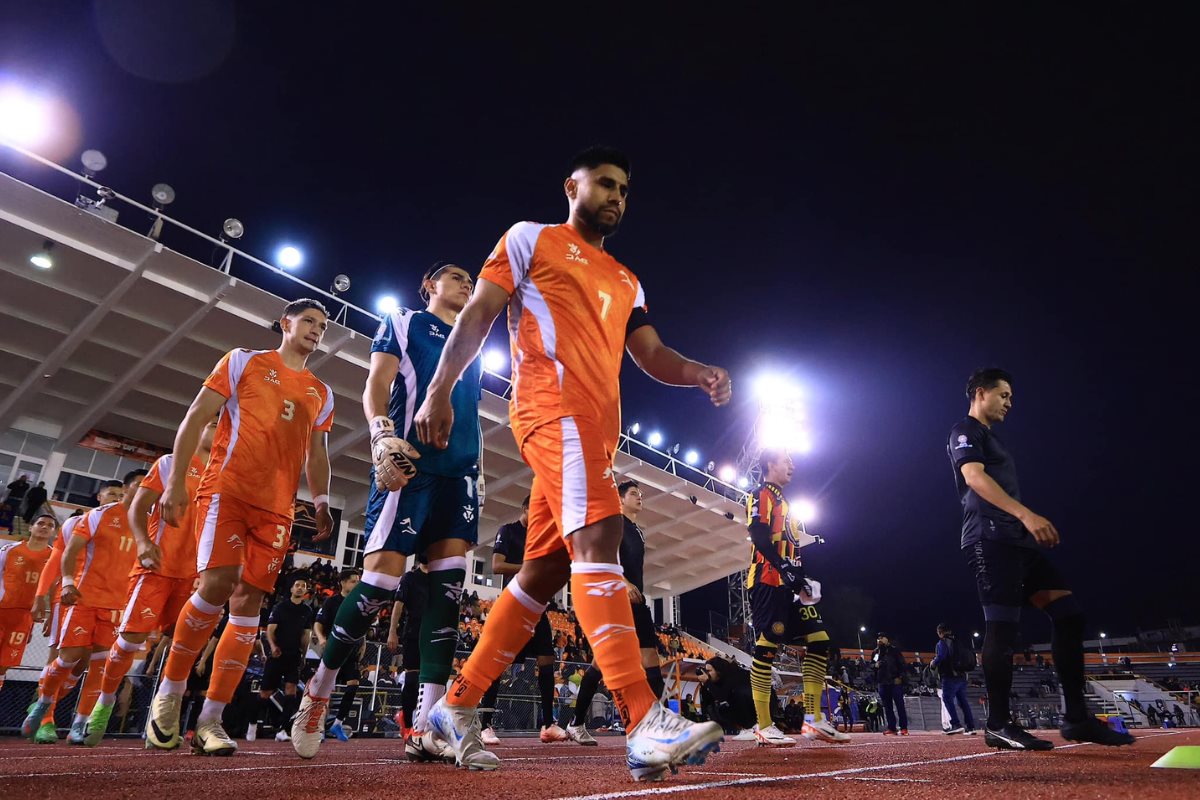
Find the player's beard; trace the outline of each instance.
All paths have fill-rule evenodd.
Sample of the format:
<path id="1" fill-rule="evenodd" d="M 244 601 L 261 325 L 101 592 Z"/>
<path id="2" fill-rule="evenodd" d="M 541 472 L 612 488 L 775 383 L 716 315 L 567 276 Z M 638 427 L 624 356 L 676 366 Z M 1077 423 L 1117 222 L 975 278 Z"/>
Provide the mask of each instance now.
<path id="1" fill-rule="evenodd" d="M 579 213 L 585 223 L 603 237 L 608 237 L 616 233 L 619 227 L 622 217 L 618 216 L 616 222 L 610 222 L 608 217 L 602 217 L 600 212 L 604 209 L 588 209 L 580 208 Z"/>

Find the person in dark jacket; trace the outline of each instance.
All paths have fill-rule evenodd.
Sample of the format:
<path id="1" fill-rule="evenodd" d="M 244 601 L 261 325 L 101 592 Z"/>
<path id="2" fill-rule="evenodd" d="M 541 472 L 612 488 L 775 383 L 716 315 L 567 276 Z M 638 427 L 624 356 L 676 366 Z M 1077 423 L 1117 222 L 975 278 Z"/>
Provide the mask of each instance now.
<path id="1" fill-rule="evenodd" d="M 966 647 L 958 642 L 949 626 L 940 624 L 936 627 L 939 639 L 931 666 L 936 670 L 940 678 L 943 703 L 949 716 L 949 728 L 945 733 L 952 734 L 966 733 L 968 735 L 975 735 L 975 725 L 966 690 L 968 670 L 963 670 L 961 662 L 966 662 L 958 648 Z M 960 722 L 955 706 L 956 699 L 962 710 L 962 721 Z M 973 652 L 969 660 L 973 662 L 974 658 Z"/>
<path id="2" fill-rule="evenodd" d="M 737 664 L 719 657 L 715 657 L 708 660 L 703 668 L 707 678 L 703 688 L 711 699 L 712 706 L 709 710 L 710 719 L 720 725 L 727 731 L 738 731 L 751 728 L 756 724 L 756 712 L 751 687 L 749 672 Z"/>
<path id="3" fill-rule="evenodd" d="M 875 670 L 875 677 L 881 701 L 884 707 L 888 726 L 883 735 L 897 735 L 897 721 L 900 735 L 908 736 L 907 717 L 904 701 L 903 675 L 906 667 L 902 654 L 898 648 L 892 646 L 887 633 L 879 632 L 877 636 L 877 645 L 873 652 L 872 663 Z"/>
<path id="4" fill-rule="evenodd" d="M 28 489 L 24 496 L 22 516 L 26 523 L 31 525 L 33 520 L 40 514 L 44 505 L 46 504 L 48 497 L 44 482 L 38 482 L 38 484 Z"/>

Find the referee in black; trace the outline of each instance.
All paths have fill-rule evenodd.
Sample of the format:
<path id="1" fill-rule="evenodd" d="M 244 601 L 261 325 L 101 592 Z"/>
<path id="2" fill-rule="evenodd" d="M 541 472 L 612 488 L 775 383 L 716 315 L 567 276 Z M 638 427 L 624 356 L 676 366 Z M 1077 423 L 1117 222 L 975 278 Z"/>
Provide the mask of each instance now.
<path id="1" fill-rule="evenodd" d="M 1006 419 L 1013 402 L 1013 376 L 999 368 L 979 369 L 970 378 L 965 391 L 970 402 L 969 414 L 952 427 L 946 446 L 963 511 L 961 546 L 976 580 L 986 624 L 982 659 L 989 701 L 989 714 L 985 729 L 985 744 L 997 748 L 1023 750 L 1052 750 L 1052 743 L 1033 736 L 1013 721 L 1010 712 L 1014 649 L 1018 639 L 1021 608 L 1028 603 L 1046 612 L 1053 624 L 1052 655 L 1060 680 L 1066 707 L 1061 733 L 1064 739 L 1113 746 L 1133 743 L 1134 737 L 1112 730 L 1086 711 L 1083 644 L 1085 618 L 1077 599 L 1044 552 L 1060 543 L 1059 534 L 1053 524 L 1021 503 L 1015 461 L 991 429 Z"/>
<path id="2" fill-rule="evenodd" d="M 353 705 L 361 679 L 360 663 L 365 653 L 365 638 L 360 644 L 358 652 L 351 658 L 347 659 L 339 671 L 336 680 L 337 684 L 346 687 L 343 691 L 335 718 L 329 729 L 332 734 L 342 742 L 348 741 L 355 731 L 346 729 L 345 722 Z M 313 632 L 317 640 L 318 652 L 323 652 L 328 638 L 332 633 L 337 614 L 343 601 L 357 585 L 361 577 L 361 572 L 354 568 L 345 568 L 338 574 L 339 592 L 332 595 L 325 601 L 316 617 Z"/>
<path id="3" fill-rule="evenodd" d="M 276 737 L 276 741 L 289 741 L 287 730 L 299 704 L 297 690 L 300 668 L 307 650 L 314 617 L 312 610 L 304 601 L 308 591 L 307 578 L 297 577 L 291 581 L 289 596 L 279 601 L 270 614 L 266 631 L 268 656 L 260 686 L 260 716 L 265 712 L 274 693 L 282 688 L 284 696 L 281 706 L 282 722 Z"/>
<path id="4" fill-rule="evenodd" d="M 419 632 L 428 600 L 427 557 L 419 553 L 413 566 L 402 578 L 394 594 L 394 601 L 389 626 L 387 646 L 393 652 L 399 647 L 401 651 L 404 682 L 401 694 L 401 704 L 406 728 L 413 729 L 419 694 L 419 671 L 421 666 Z"/>

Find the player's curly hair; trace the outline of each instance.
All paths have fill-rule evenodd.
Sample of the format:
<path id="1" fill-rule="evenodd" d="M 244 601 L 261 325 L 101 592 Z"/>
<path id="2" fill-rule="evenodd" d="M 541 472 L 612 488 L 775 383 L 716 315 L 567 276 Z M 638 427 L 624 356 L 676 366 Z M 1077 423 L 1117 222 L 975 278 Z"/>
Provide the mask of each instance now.
<path id="1" fill-rule="evenodd" d="M 603 145 L 593 145 L 576 154 L 568 164 L 565 177 L 570 177 L 579 168 L 593 169 L 605 164 L 613 165 L 623 170 L 628 178 L 632 177 L 630 161 L 624 152 L 614 147 Z"/>
<path id="2" fill-rule="evenodd" d="M 1011 374 L 1005 370 L 997 367 L 979 368 L 971 375 L 967 383 L 966 390 L 967 399 L 973 401 L 979 388 L 985 391 L 995 388 L 1001 380 L 1009 383 L 1010 388 L 1013 384 L 1013 379 Z"/>

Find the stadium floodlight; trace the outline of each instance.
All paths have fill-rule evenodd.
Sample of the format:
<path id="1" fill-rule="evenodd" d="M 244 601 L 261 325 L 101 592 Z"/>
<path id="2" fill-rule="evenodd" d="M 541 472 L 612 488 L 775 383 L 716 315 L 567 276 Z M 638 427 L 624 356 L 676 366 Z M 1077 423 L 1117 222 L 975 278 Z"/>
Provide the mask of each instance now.
<path id="1" fill-rule="evenodd" d="M 30 256 L 29 260 L 32 265 L 41 269 L 49 269 L 53 267 L 53 259 L 51 255 L 51 250 L 55 244 L 50 240 L 45 240 L 42 245 L 41 249 L 37 252 Z"/>
<path id="2" fill-rule="evenodd" d="M 647 441 L 650 446 L 655 447 L 660 446 L 663 440 L 663 436 L 659 431 L 654 431 L 649 434 Z"/>
<path id="3" fill-rule="evenodd" d="M 860 626 L 859 630 L 860 632 L 861 633 L 865 633 L 867 629 L 866 626 Z"/>
<path id="4" fill-rule="evenodd" d="M 331 293 L 336 295 L 348 291 L 351 286 L 351 279 L 346 274 L 337 274 L 334 278 L 330 288 Z"/>
<path id="5" fill-rule="evenodd" d="M 738 477 L 737 483 L 738 487 L 742 489 L 748 488 L 749 484 L 749 480 L 745 475 Z"/>
<path id="6" fill-rule="evenodd" d="M 1099 635 L 1100 638 L 1103 639 L 1107 638 L 1107 634 L 1104 632 L 1100 632 Z"/>
<path id="7" fill-rule="evenodd" d="M 483 356 L 483 365 L 486 370 L 495 373 L 497 373 L 504 369 L 507 364 L 507 358 L 501 350 L 495 349 L 488 349 Z"/>
<path id="8" fill-rule="evenodd" d="M 276 262 L 278 266 L 286 270 L 297 268 L 302 265 L 304 258 L 303 254 L 297 247 L 290 245 L 284 245 L 277 250 L 276 257 Z"/>
<path id="9" fill-rule="evenodd" d="M 816 518 L 817 510 L 815 505 L 811 500 L 801 499 L 794 502 L 791 506 L 792 510 L 800 521 L 805 524 L 813 522 Z"/>
<path id="10" fill-rule="evenodd" d="M 239 239 L 244 235 L 245 231 L 243 223 L 236 218 L 229 218 L 224 221 L 222 228 L 223 236 L 234 240 Z"/>
<path id="11" fill-rule="evenodd" d="M 176 197 L 176 192 L 169 184 L 163 183 L 156 183 L 151 190 L 151 196 L 154 201 L 156 210 L 161 210 L 163 206 L 168 205 L 174 201 Z"/>
<path id="12" fill-rule="evenodd" d="M 81 162 L 84 167 L 86 175 L 90 177 L 106 168 L 107 164 L 106 156 L 100 150 L 90 149 L 84 151 L 81 155 Z"/>
<path id="13" fill-rule="evenodd" d="M 17 86 L 9 85 L 0 87 L 0 138 L 24 147 L 34 147 L 40 145 L 51 136 L 53 127 L 51 104 L 48 99 L 29 92 Z"/>
<path id="14" fill-rule="evenodd" d="M 685 462 L 690 465 L 694 465 L 698 462 L 700 457 L 697 451 L 693 450 L 687 450 L 684 456 Z"/>
<path id="15" fill-rule="evenodd" d="M 385 295 L 380 297 L 376 300 L 375 307 L 378 314 L 385 315 L 394 313 L 400 308 L 400 304 L 397 298 L 391 295 Z"/>
<path id="16" fill-rule="evenodd" d="M 635 422 L 629 426 L 627 430 L 628 435 L 635 436 L 639 434 L 641 428 L 640 423 Z"/>
<path id="17" fill-rule="evenodd" d="M 977 631 L 972 633 L 973 638 L 979 638 L 980 634 Z"/>
<path id="18" fill-rule="evenodd" d="M 731 465 L 725 465 L 720 468 L 719 479 L 726 483 L 731 483 L 736 476 L 736 469 Z"/>

